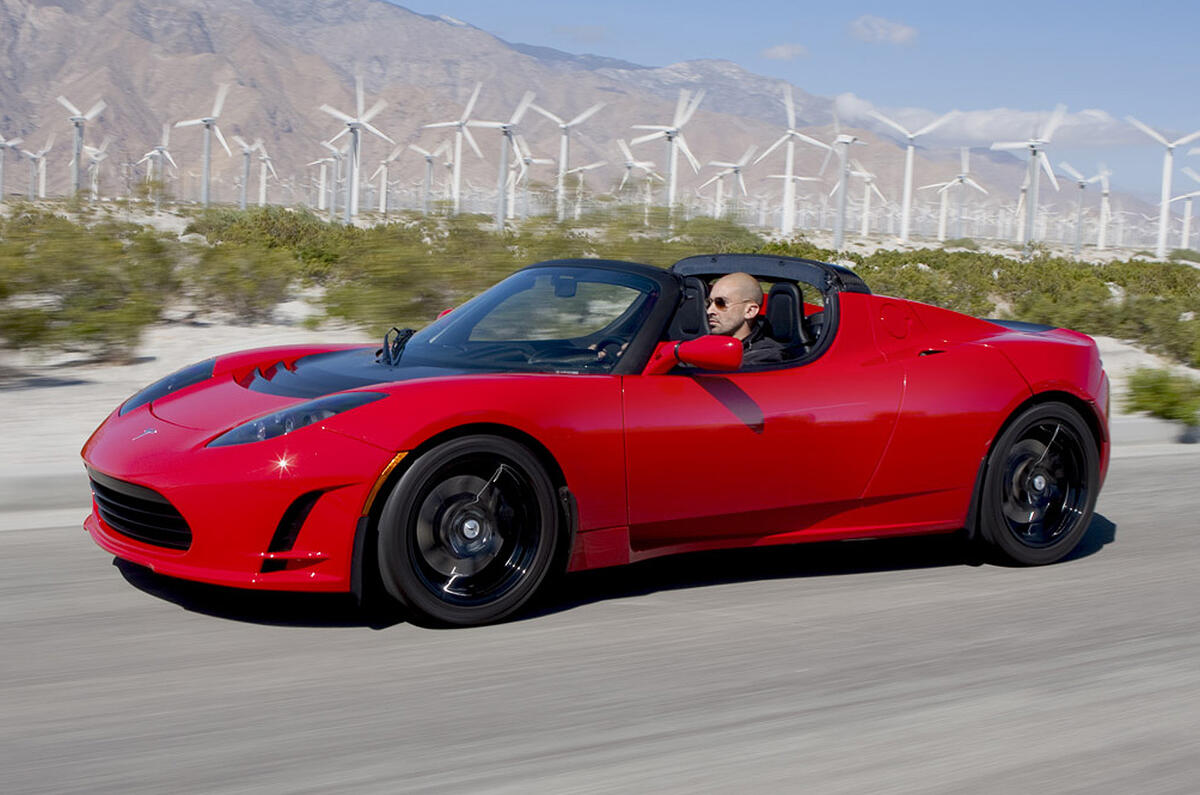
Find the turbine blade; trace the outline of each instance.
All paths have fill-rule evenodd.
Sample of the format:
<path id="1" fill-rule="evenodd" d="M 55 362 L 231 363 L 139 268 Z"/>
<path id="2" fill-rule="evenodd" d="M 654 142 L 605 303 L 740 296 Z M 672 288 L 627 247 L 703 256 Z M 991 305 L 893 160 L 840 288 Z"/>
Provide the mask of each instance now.
<path id="1" fill-rule="evenodd" d="M 1200 175 L 1189 166 L 1184 166 L 1182 169 L 1183 173 L 1195 181 L 1200 182 Z"/>
<path id="2" fill-rule="evenodd" d="M 184 121 L 176 122 L 174 126 L 178 128 L 179 127 L 185 127 L 198 125 L 203 124 L 203 119 L 193 119 Z"/>
<path id="3" fill-rule="evenodd" d="M 960 157 L 961 173 L 965 174 L 969 172 L 969 149 L 966 147 L 960 147 Z"/>
<path id="4" fill-rule="evenodd" d="M 880 113 L 873 109 L 868 111 L 869 115 L 898 131 L 907 138 L 915 137 L 917 133 L 912 133 L 898 123 Z"/>
<path id="5" fill-rule="evenodd" d="M 225 140 L 218 126 L 214 124 L 212 128 L 218 140 L 226 152 L 228 156 L 232 157 L 232 153 Z"/>
<path id="6" fill-rule="evenodd" d="M 370 132 L 385 141 L 395 144 L 396 142 L 374 126 L 366 122 L 361 122 L 362 128 Z"/>
<path id="7" fill-rule="evenodd" d="M 715 175 L 710 178 L 698 186 L 697 190 L 701 190 L 716 181 L 724 177 L 727 173 L 723 172 Z"/>
<path id="8" fill-rule="evenodd" d="M 221 111 L 230 87 L 230 83 L 222 83 L 218 88 L 218 92 L 216 96 L 211 114 L 211 117 L 215 118 L 219 117 Z"/>
<path id="9" fill-rule="evenodd" d="M 165 147 L 169 144 L 169 137 L 171 128 L 169 124 L 163 123 L 162 130 L 161 145 Z"/>
<path id="10" fill-rule="evenodd" d="M 1129 123 L 1136 127 L 1155 140 L 1165 146 L 1171 146 L 1166 138 L 1131 115 L 1127 115 L 1125 118 Z"/>
<path id="11" fill-rule="evenodd" d="M 581 123 L 603 108 L 607 104 L 604 102 L 600 102 L 595 104 L 574 118 L 569 122 L 565 123 L 567 127 L 572 127 Z"/>
<path id="12" fill-rule="evenodd" d="M 1060 103 L 1055 108 L 1041 136 L 1042 141 L 1049 142 L 1053 135 L 1064 119 L 1066 114 L 1066 106 Z"/>
<path id="13" fill-rule="evenodd" d="M 1197 131 L 1178 139 L 1172 144 L 1175 146 L 1181 146 L 1190 143 L 1200 137 L 1200 130 Z"/>
<path id="14" fill-rule="evenodd" d="M 360 120 L 364 123 L 368 122 L 387 106 L 387 101 L 379 98 L 366 113 L 360 116 Z"/>
<path id="15" fill-rule="evenodd" d="M 94 104 L 84 116 L 86 120 L 91 121 L 103 111 L 107 107 L 107 103 L 102 98 Z"/>
<path id="16" fill-rule="evenodd" d="M 535 93 L 531 91 L 526 91 L 510 118 L 509 124 L 516 125 L 524 115 L 535 98 Z"/>
<path id="17" fill-rule="evenodd" d="M 634 138 L 630 141 L 630 145 L 634 145 L 665 137 L 665 132 L 654 132 L 652 133 Z"/>
<path id="18" fill-rule="evenodd" d="M 482 153 L 468 127 L 464 126 L 461 128 L 464 137 L 472 149 L 480 159 L 484 159 Z"/>
<path id="19" fill-rule="evenodd" d="M 565 123 L 561 118 L 547 110 L 534 103 L 531 103 L 530 108 L 560 125 L 564 125 Z"/>
<path id="20" fill-rule="evenodd" d="M 801 133 L 795 131 L 791 131 L 790 134 L 805 142 L 827 150 L 832 153 L 833 149 L 830 145 Z"/>
<path id="21" fill-rule="evenodd" d="M 356 121 L 354 118 L 343 112 L 327 104 L 323 104 L 318 108 L 322 111 L 346 123 L 352 123 Z"/>
<path id="22" fill-rule="evenodd" d="M 1046 173 L 1056 191 L 1060 190 L 1056 177 L 1053 172 L 1053 170 L 1045 156 L 1039 158 L 1041 166 Z"/>
<path id="23" fill-rule="evenodd" d="M 173 167 L 178 168 L 178 166 L 171 155 L 168 151 L 164 149 L 163 152 L 164 157 L 170 162 Z"/>
<path id="24" fill-rule="evenodd" d="M 244 150 L 247 150 L 251 148 L 249 144 L 239 135 L 231 135 L 231 139 L 236 143 Z"/>
<path id="25" fill-rule="evenodd" d="M 1070 176 L 1077 180 L 1084 181 L 1085 177 L 1077 170 L 1066 161 L 1060 161 L 1059 166 L 1062 170 L 1066 171 Z"/>
<path id="26" fill-rule="evenodd" d="M 969 185 L 974 188 L 986 195 L 989 192 L 972 179 L 968 177 L 964 179 L 965 184 Z"/>
<path id="27" fill-rule="evenodd" d="M 681 89 L 679 95 L 674 113 L 672 119 L 673 119 L 672 126 L 676 127 L 680 126 L 680 120 L 686 110 L 690 96 L 690 92 L 686 89 Z"/>
<path id="28" fill-rule="evenodd" d="M 760 162 L 772 153 L 778 147 L 788 140 L 790 133 L 785 133 L 753 161 L 755 165 Z"/>
<path id="29" fill-rule="evenodd" d="M 633 161 L 634 158 L 629 146 L 624 139 L 618 139 L 617 142 L 620 149 L 626 161 Z"/>
<path id="30" fill-rule="evenodd" d="M 912 134 L 914 138 L 928 133 L 932 131 L 960 113 L 958 110 L 952 110 L 919 130 Z"/>
<path id="31" fill-rule="evenodd" d="M 740 171 L 736 173 L 738 184 L 743 196 L 748 196 L 748 193 L 745 182 L 742 175 Z"/>
<path id="32" fill-rule="evenodd" d="M 58 102 L 71 112 L 72 116 L 83 116 L 82 112 L 63 96 L 59 94 L 56 98 Z"/>
<path id="33" fill-rule="evenodd" d="M 345 127 L 339 132 L 329 140 L 329 143 L 336 141 L 345 135 L 349 134 L 349 127 Z"/>
<path id="34" fill-rule="evenodd" d="M 448 122 L 431 123 L 423 125 L 423 128 L 437 128 L 456 127 L 461 123 L 458 121 L 452 121 Z"/>
<path id="35" fill-rule="evenodd" d="M 405 144 L 398 144 L 386 158 L 386 162 L 390 162 L 396 160 L 405 149 Z"/>
<path id="36" fill-rule="evenodd" d="M 356 114 L 358 118 L 362 118 L 364 114 L 364 107 L 365 101 L 363 81 L 363 77 L 360 73 L 355 76 L 355 100 Z"/>
<path id="37" fill-rule="evenodd" d="M 880 190 L 876 184 L 872 181 L 870 185 L 871 190 L 881 199 L 879 200 L 886 202 L 887 200 Z"/>
<path id="38" fill-rule="evenodd" d="M 995 142 L 990 147 L 991 150 L 1017 150 L 1029 148 L 1029 142 Z"/>
<path id="39" fill-rule="evenodd" d="M 470 127 L 494 129 L 502 129 L 507 126 L 506 123 L 497 121 L 483 121 L 473 120 L 468 122 L 466 126 Z"/>
<path id="40" fill-rule="evenodd" d="M 627 168 L 622 178 L 618 187 L 618 191 L 622 190 L 629 177 L 630 169 Z"/>
<path id="41" fill-rule="evenodd" d="M 477 82 L 469 100 L 460 119 L 460 122 L 465 122 L 469 117 L 475 105 L 482 87 L 482 82 Z"/>
<path id="42" fill-rule="evenodd" d="M 685 139 L 681 134 L 675 137 L 675 142 L 687 159 L 692 167 L 694 172 L 698 173 L 700 169 L 700 164 L 690 150 Z"/>
<path id="43" fill-rule="evenodd" d="M 639 129 L 663 131 L 669 131 L 676 128 L 670 126 L 664 125 L 634 124 L 636 125 L 631 125 L 631 129 Z"/>
<path id="44" fill-rule="evenodd" d="M 676 126 L 681 127 L 687 124 L 693 116 L 702 100 L 704 99 L 706 93 L 704 89 L 700 89 L 694 96 L 684 115 L 683 119 Z"/>
<path id="45" fill-rule="evenodd" d="M 757 150 L 757 145 L 751 144 L 741 158 L 737 162 L 738 167 L 743 167 L 747 165 Z"/>
<path id="46" fill-rule="evenodd" d="M 788 129 L 794 129 L 796 125 L 795 118 L 795 108 L 793 98 L 792 86 L 789 84 L 785 84 L 783 101 L 784 103 L 788 126 Z"/>

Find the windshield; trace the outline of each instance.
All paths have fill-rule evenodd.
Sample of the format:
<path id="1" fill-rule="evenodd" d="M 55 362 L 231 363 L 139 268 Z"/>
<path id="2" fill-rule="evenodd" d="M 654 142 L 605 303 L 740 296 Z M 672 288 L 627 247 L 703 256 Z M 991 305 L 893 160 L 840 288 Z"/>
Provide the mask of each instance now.
<path id="1" fill-rule="evenodd" d="M 608 372 L 616 364 L 643 323 L 658 296 L 658 286 L 649 278 L 621 271 L 582 267 L 543 267 L 520 271 L 416 333 L 403 348 L 403 363 L 504 370 L 574 372 Z"/>

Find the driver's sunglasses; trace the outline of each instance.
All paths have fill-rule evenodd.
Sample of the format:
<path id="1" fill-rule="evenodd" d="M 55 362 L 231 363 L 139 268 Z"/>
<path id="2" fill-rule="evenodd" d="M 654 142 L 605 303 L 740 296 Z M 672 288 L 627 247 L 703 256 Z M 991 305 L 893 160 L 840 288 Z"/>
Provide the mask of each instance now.
<path id="1" fill-rule="evenodd" d="M 736 304 L 750 302 L 750 299 L 742 299 L 735 301 L 730 301 L 723 296 L 719 296 L 714 298 L 707 298 L 705 303 L 706 307 L 715 306 L 718 311 L 723 311 Z"/>

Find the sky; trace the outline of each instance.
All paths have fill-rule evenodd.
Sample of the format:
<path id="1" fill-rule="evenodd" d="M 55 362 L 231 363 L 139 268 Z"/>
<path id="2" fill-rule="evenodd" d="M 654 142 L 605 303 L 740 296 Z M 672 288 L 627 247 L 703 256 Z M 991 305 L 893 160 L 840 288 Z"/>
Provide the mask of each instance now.
<path id="1" fill-rule="evenodd" d="M 452 16 L 509 41 L 618 58 L 651 67 L 697 59 L 725 59 L 758 74 L 785 79 L 812 94 L 842 98 L 847 117 L 872 106 L 913 128 L 953 108 L 970 112 L 939 134 L 946 145 L 988 145 L 989 141 L 1025 137 L 1060 102 L 1070 113 L 1048 149 L 1053 164 L 1065 159 L 1089 176 L 1103 160 L 1113 171 L 1113 187 L 1158 200 L 1164 148 L 1124 120 L 1131 114 L 1173 140 L 1200 129 L 1200 58 L 1200 2 L 1090 0 L 987 3 L 910 0 L 906 3 L 843 3 L 749 0 L 737 2 L 617 0 L 582 3 L 542 0 L 502 3 L 480 0 L 412 0 L 398 3 L 417 13 Z M 1200 184 L 1181 173 L 1185 164 L 1200 174 L 1200 155 L 1187 154 L 1199 141 L 1177 148 L 1172 195 L 1200 188 Z"/>

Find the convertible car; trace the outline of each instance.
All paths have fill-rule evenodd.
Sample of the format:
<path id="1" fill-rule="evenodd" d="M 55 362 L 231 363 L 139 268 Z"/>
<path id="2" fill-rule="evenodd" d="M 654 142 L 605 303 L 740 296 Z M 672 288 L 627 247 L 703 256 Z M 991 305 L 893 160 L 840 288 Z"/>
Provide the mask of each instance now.
<path id="1" fill-rule="evenodd" d="M 445 625 L 474 625 L 513 615 L 555 573 L 612 566 L 685 551 L 959 531 L 1020 565 L 1050 564 L 1072 551 L 1087 528 L 1109 459 L 1109 386 L 1094 340 L 1073 331 L 1017 322 L 978 319 L 916 302 L 875 295 L 852 270 L 816 261 L 736 254 L 690 257 L 665 270 L 633 263 L 587 259 L 544 262 L 526 267 L 417 332 L 392 330 L 380 345 L 310 345 L 236 352 L 188 366 L 133 395 L 105 420 L 81 450 L 94 494 L 86 529 L 105 551 L 168 576 L 243 588 L 392 594 L 418 619 Z M 782 362 L 743 368 L 740 341 L 707 333 L 708 289 L 716 278 L 732 272 L 749 272 L 764 285 L 763 323 L 785 352 Z"/>

